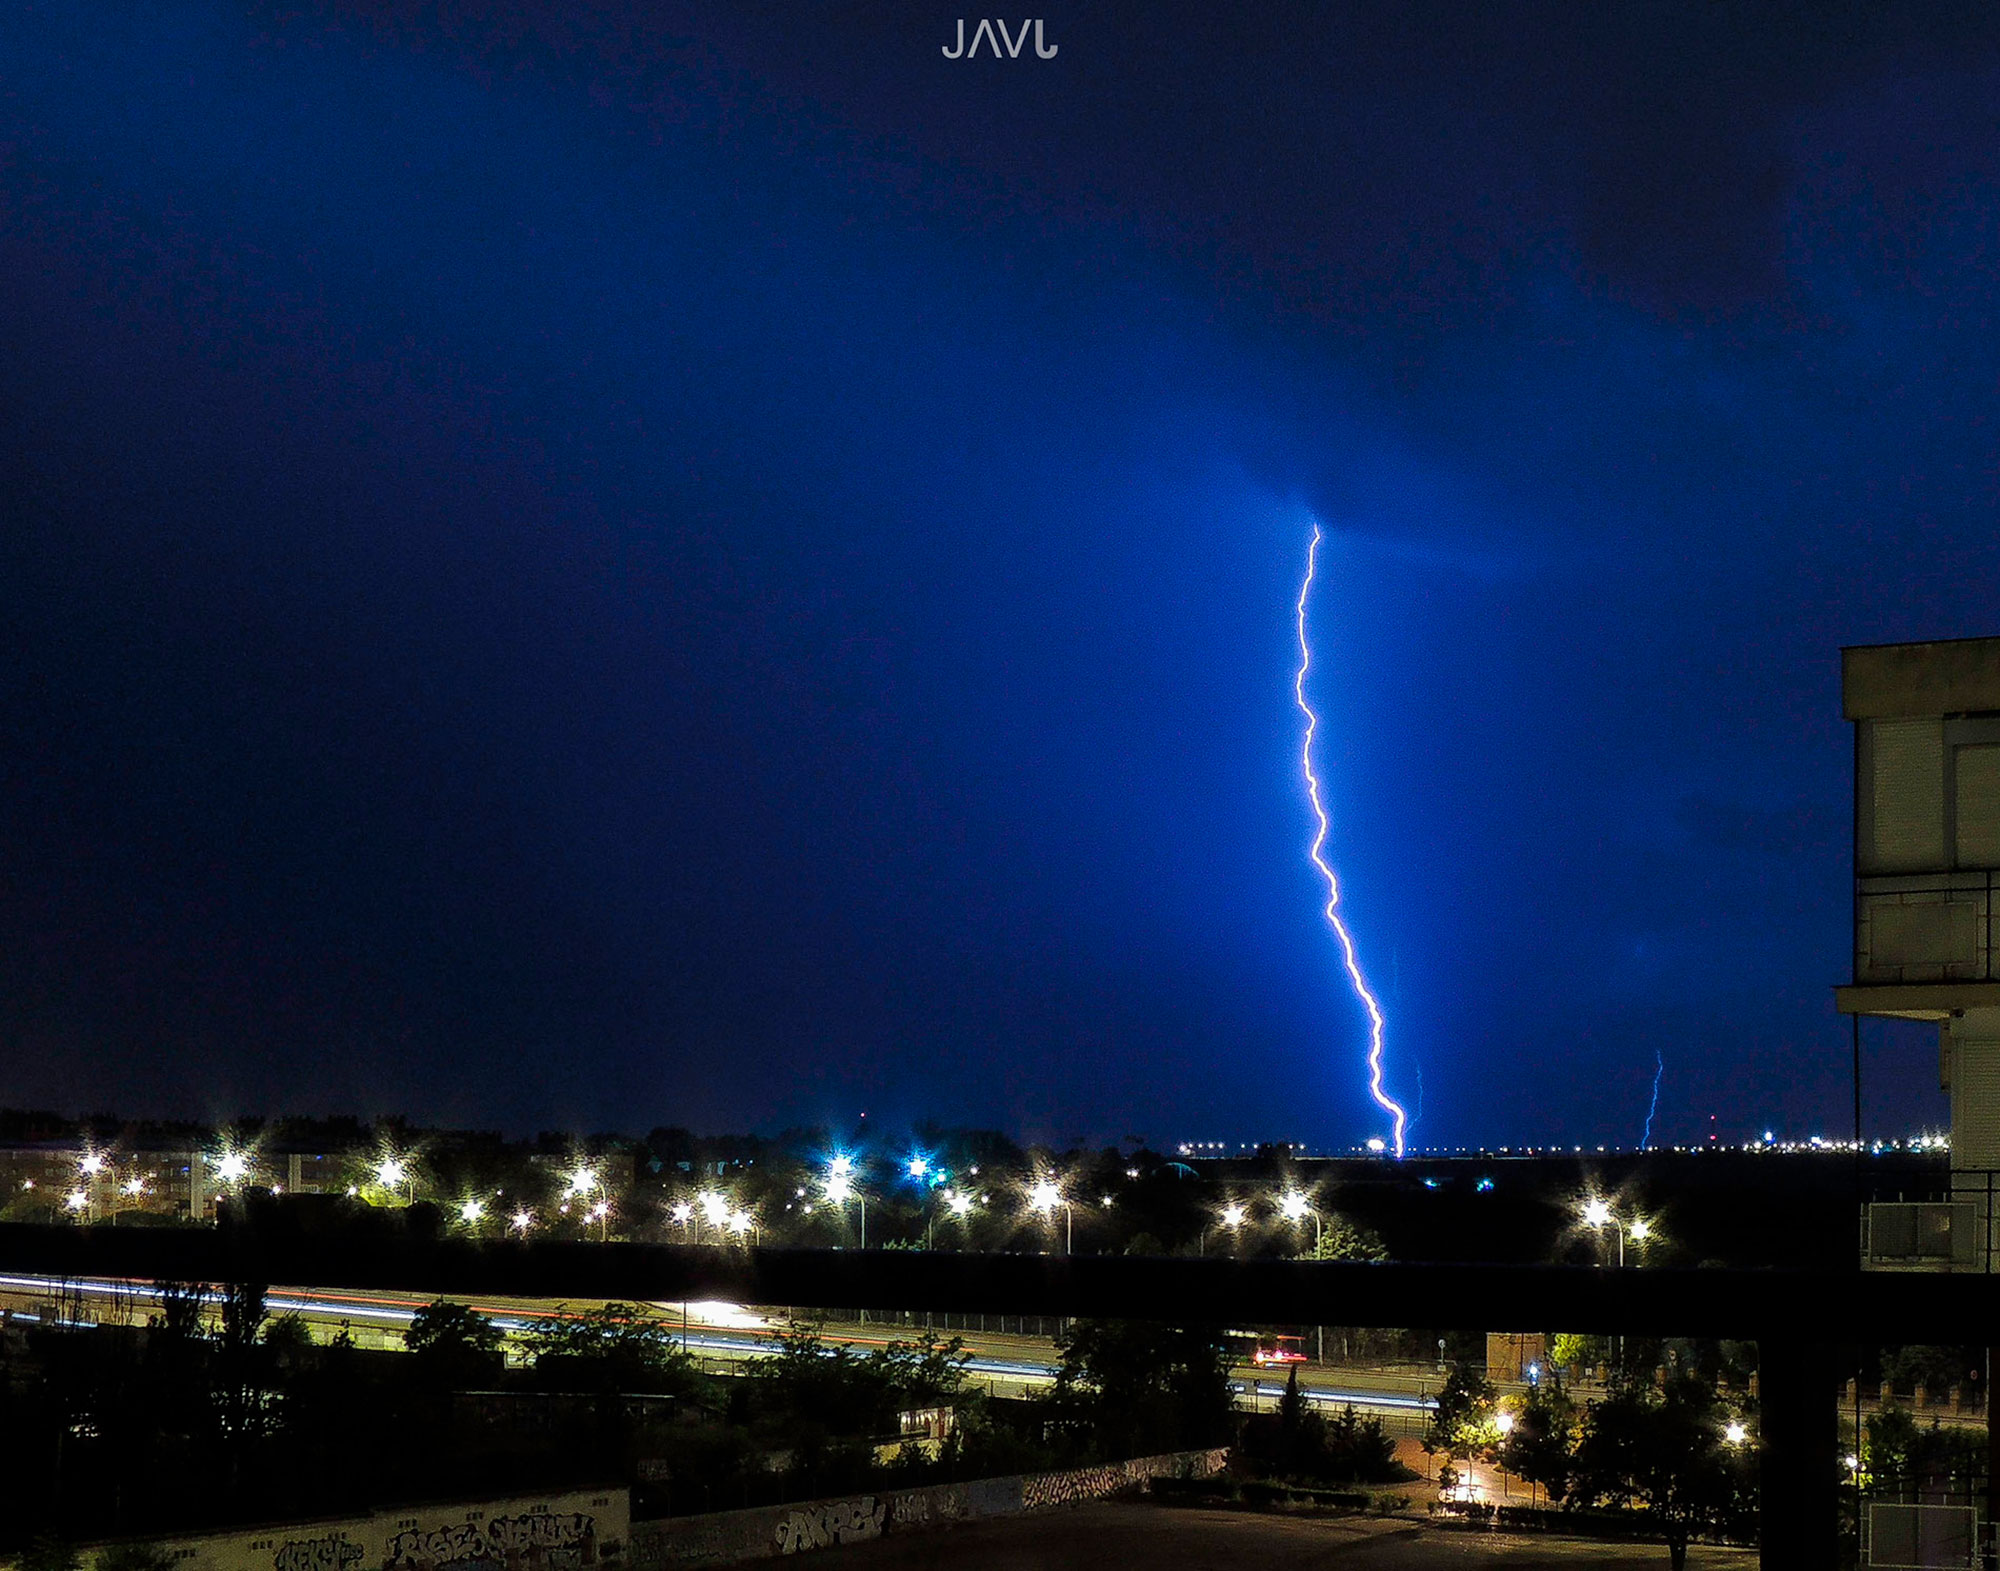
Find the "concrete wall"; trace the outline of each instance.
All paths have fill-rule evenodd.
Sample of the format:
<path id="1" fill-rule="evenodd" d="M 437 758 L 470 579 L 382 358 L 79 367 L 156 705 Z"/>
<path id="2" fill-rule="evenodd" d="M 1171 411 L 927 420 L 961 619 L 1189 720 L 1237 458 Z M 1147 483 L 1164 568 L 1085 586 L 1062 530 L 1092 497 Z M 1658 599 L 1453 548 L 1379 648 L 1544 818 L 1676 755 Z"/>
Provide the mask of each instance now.
<path id="1" fill-rule="evenodd" d="M 881 1536 L 1096 1499 L 1133 1488 L 1154 1476 L 1200 1477 L 1219 1471 L 1228 1453 L 1220 1450 L 1149 1457 L 1088 1469 L 1001 1478 L 731 1512 L 633 1523 L 629 1551 L 631 1571 L 665 1571 L 676 1567 L 720 1565 L 783 1556 Z"/>
<path id="2" fill-rule="evenodd" d="M 626 1567 L 630 1497 L 623 1487 L 463 1504 L 397 1509 L 362 1517 L 301 1523 L 222 1534 L 166 1537 L 141 1541 L 174 1557 L 176 1571 L 586 1571 Z M 103 1547 L 82 1550 L 82 1571 L 94 1571 Z"/>

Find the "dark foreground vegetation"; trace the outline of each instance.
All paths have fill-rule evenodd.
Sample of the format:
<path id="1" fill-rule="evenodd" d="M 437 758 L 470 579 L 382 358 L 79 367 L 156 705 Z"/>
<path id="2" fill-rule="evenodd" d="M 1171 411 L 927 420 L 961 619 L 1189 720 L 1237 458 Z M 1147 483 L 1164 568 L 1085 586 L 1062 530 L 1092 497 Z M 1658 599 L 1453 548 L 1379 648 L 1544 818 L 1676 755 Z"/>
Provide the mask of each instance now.
<path id="1" fill-rule="evenodd" d="M 345 1336 L 317 1344 L 297 1318 L 267 1315 L 261 1288 L 172 1286 L 148 1325 L 70 1329 L 13 1324 L 0 1337 L 0 1552 L 29 1550 L 29 1567 L 61 1567 L 66 1543 L 106 1537 L 158 1535 L 364 1511 L 395 1503 L 633 1482 L 635 1516 L 676 1514 L 1052 1468 L 1230 1442 L 1235 1424 L 1223 1347 L 1211 1334 L 1144 1323 L 1074 1322 L 1062 1340 L 1060 1375 L 1045 1397 L 995 1401 L 967 1384 L 961 1344 L 926 1332 L 865 1354 L 824 1342 L 815 1326 L 797 1325 L 739 1376 L 702 1374 L 678 1346 L 673 1321 L 618 1304 L 543 1322 L 518 1337 L 516 1365 L 507 1368 L 499 1327 L 465 1306 L 437 1302 L 419 1313 L 402 1352 L 361 1350 Z"/>

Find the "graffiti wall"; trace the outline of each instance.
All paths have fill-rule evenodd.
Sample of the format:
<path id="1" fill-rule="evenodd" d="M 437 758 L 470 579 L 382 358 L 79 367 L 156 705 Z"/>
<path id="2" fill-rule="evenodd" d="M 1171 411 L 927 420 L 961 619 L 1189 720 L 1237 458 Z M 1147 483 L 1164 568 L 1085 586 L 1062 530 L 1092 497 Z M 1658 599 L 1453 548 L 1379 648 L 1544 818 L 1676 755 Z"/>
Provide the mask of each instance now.
<path id="1" fill-rule="evenodd" d="M 150 1544 L 172 1558 L 176 1571 L 597 1571 L 625 1571 L 630 1530 L 628 1493 L 621 1488 L 533 1498 L 391 1510 L 367 1517 L 223 1534 L 161 1539 Z M 83 1571 L 95 1571 L 101 1549 L 83 1552 Z"/>
<path id="2" fill-rule="evenodd" d="M 1220 1471 L 1226 1459 L 1226 1451 L 1180 1453 L 1136 1459 L 1095 1467 L 1028 1476 L 1022 1479 L 1022 1510 L 1032 1510 L 1079 1503 L 1136 1488 L 1153 1477 L 1206 1477 Z"/>
<path id="3" fill-rule="evenodd" d="M 678 1567 L 719 1565 L 781 1557 L 899 1532 L 946 1526 L 974 1519 L 1099 1499 L 1127 1490 L 1154 1476 L 1206 1477 L 1222 1469 L 1228 1453 L 1218 1450 L 1143 1458 L 1107 1466 L 1022 1477 L 1018 1476 L 741 1511 L 633 1523 L 629 1554 L 630 1571 L 665 1571 Z"/>

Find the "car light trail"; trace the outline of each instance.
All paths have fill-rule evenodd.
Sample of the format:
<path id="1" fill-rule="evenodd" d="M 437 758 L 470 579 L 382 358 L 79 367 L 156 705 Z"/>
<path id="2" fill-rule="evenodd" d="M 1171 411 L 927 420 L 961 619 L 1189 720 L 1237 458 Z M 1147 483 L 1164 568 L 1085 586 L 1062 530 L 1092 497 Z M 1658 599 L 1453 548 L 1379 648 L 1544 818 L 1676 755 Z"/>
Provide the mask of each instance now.
<path id="1" fill-rule="evenodd" d="M 1305 684 L 1311 660 L 1307 634 L 1307 606 L 1316 571 L 1316 553 L 1324 535 L 1316 523 L 1297 605 L 1297 628 L 1301 659 L 1295 680 L 1295 698 L 1306 719 L 1302 756 L 1304 774 L 1317 827 L 1309 856 L 1328 886 L 1328 899 L 1323 911 L 1340 944 L 1345 967 L 1354 990 L 1365 1007 L 1370 1021 L 1370 1040 L 1367 1058 L 1369 1093 L 1376 1104 L 1393 1118 L 1393 1150 L 1399 1160 L 1405 1151 L 1406 1116 L 1403 1108 L 1387 1095 L 1383 1087 L 1384 1015 L 1359 966 L 1354 940 L 1338 911 L 1340 891 L 1337 875 L 1323 855 L 1330 828 L 1311 754 L 1319 719 L 1306 697 Z"/>
<path id="2" fill-rule="evenodd" d="M 1652 1086 L 1651 1100 L 1645 1122 L 1641 1145 L 1642 1150 L 1650 1149 L 1650 1134 L 1657 1108 L 1660 1088 L 1664 1072 L 1663 1052 L 1656 1048 L 1656 1072 Z"/>

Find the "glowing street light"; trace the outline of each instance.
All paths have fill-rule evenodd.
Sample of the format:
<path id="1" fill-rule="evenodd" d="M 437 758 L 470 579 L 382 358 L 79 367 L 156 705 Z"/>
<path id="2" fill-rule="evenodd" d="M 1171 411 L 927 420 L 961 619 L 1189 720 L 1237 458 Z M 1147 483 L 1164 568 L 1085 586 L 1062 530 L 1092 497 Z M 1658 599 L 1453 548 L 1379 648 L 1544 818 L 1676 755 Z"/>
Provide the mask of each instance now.
<path id="1" fill-rule="evenodd" d="M 104 1169 L 104 1159 L 96 1153 L 86 1153 L 79 1162 L 79 1168 L 82 1174 L 88 1177 L 94 1177 Z"/>
<path id="2" fill-rule="evenodd" d="M 857 1202 L 859 1217 L 859 1248 L 866 1250 L 866 1194 L 853 1182 L 854 1164 L 851 1158 L 845 1155 L 836 1155 L 829 1162 L 823 1185 L 826 1200 L 839 1210 L 851 1199 Z"/>
<path id="3" fill-rule="evenodd" d="M 88 1197 L 85 1191 L 81 1189 L 77 1189 L 70 1192 L 65 1198 L 65 1207 L 73 1213 L 82 1213 L 88 1202 Z"/>
<path id="4" fill-rule="evenodd" d="M 1206 1239 L 1209 1232 L 1218 1224 L 1234 1233 L 1241 1228 L 1248 1215 L 1247 1207 L 1238 1202 L 1231 1201 L 1225 1204 L 1218 1213 L 1216 1222 L 1207 1223 L 1203 1226 L 1198 1242 L 1198 1252 L 1205 1255 Z"/>
<path id="5" fill-rule="evenodd" d="M 927 1220 L 925 1240 L 925 1248 L 932 1248 L 939 1205 L 942 1205 L 961 1226 L 967 1221 L 974 1205 L 974 1198 L 955 1188 L 946 1188 L 934 1195 Z"/>
<path id="6" fill-rule="evenodd" d="M 534 1221 L 533 1213 L 529 1210 L 524 1208 L 514 1213 L 509 1222 L 510 1227 L 514 1230 L 525 1236 Z"/>
<path id="7" fill-rule="evenodd" d="M 1504 1437 L 1510 1433 L 1515 1426 L 1516 1421 L 1514 1415 L 1504 1411 L 1496 1415 L 1494 1422 L 1497 1432 Z"/>
<path id="8" fill-rule="evenodd" d="M 403 1189 L 406 1205 L 414 1205 L 414 1165 L 403 1157 L 390 1153 L 383 1156 L 374 1169 L 374 1177 L 378 1186 L 391 1192 Z"/>
<path id="9" fill-rule="evenodd" d="M 1045 1174 L 1030 1188 L 1029 1199 L 1032 1207 L 1043 1214 L 1052 1224 L 1054 1209 L 1060 1205 L 1065 1215 L 1065 1254 L 1073 1253 L 1073 1211 L 1071 1203 L 1051 1177 Z"/>
<path id="10" fill-rule="evenodd" d="M 1582 1217 L 1585 1223 L 1594 1230 L 1600 1231 L 1608 1225 L 1613 1229 L 1616 1239 L 1616 1265 L 1622 1269 L 1625 1264 L 1625 1245 L 1627 1237 L 1642 1245 L 1651 1238 L 1652 1224 L 1644 1217 L 1636 1217 L 1628 1222 L 1618 1217 L 1609 1204 L 1599 1197 L 1592 1196 L 1582 1206 Z"/>
<path id="11" fill-rule="evenodd" d="M 217 1176 L 225 1183 L 236 1183 L 248 1176 L 249 1164 L 241 1154 L 232 1151 L 224 1154 L 216 1163 Z"/>
<path id="12" fill-rule="evenodd" d="M 484 1206 L 476 1199 L 467 1199 L 459 1208 L 459 1219 L 468 1226 L 476 1226 L 483 1218 L 485 1214 Z"/>
<path id="13" fill-rule="evenodd" d="M 913 1155 L 907 1162 L 905 1171 L 909 1178 L 921 1181 L 929 1176 L 931 1169 L 929 1161 L 921 1155 Z"/>
<path id="14" fill-rule="evenodd" d="M 1735 1446 L 1743 1444 L 1748 1439 L 1748 1431 L 1745 1425 L 1738 1421 L 1733 1420 L 1725 1426 L 1724 1437 L 1728 1444 Z"/>
<path id="15" fill-rule="evenodd" d="M 1302 1192 L 1292 1189 L 1284 1193 L 1279 1200 L 1278 1209 L 1286 1221 L 1297 1224 L 1310 1215 L 1315 1225 L 1315 1256 L 1319 1253 L 1323 1244 L 1323 1219 Z"/>
<path id="16" fill-rule="evenodd" d="M 144 1193 L 146 1186 L 144 1178 L 135 1174 L 121 1185 L 122 1192 L 129 1197 L 138 1197 Z"/>

